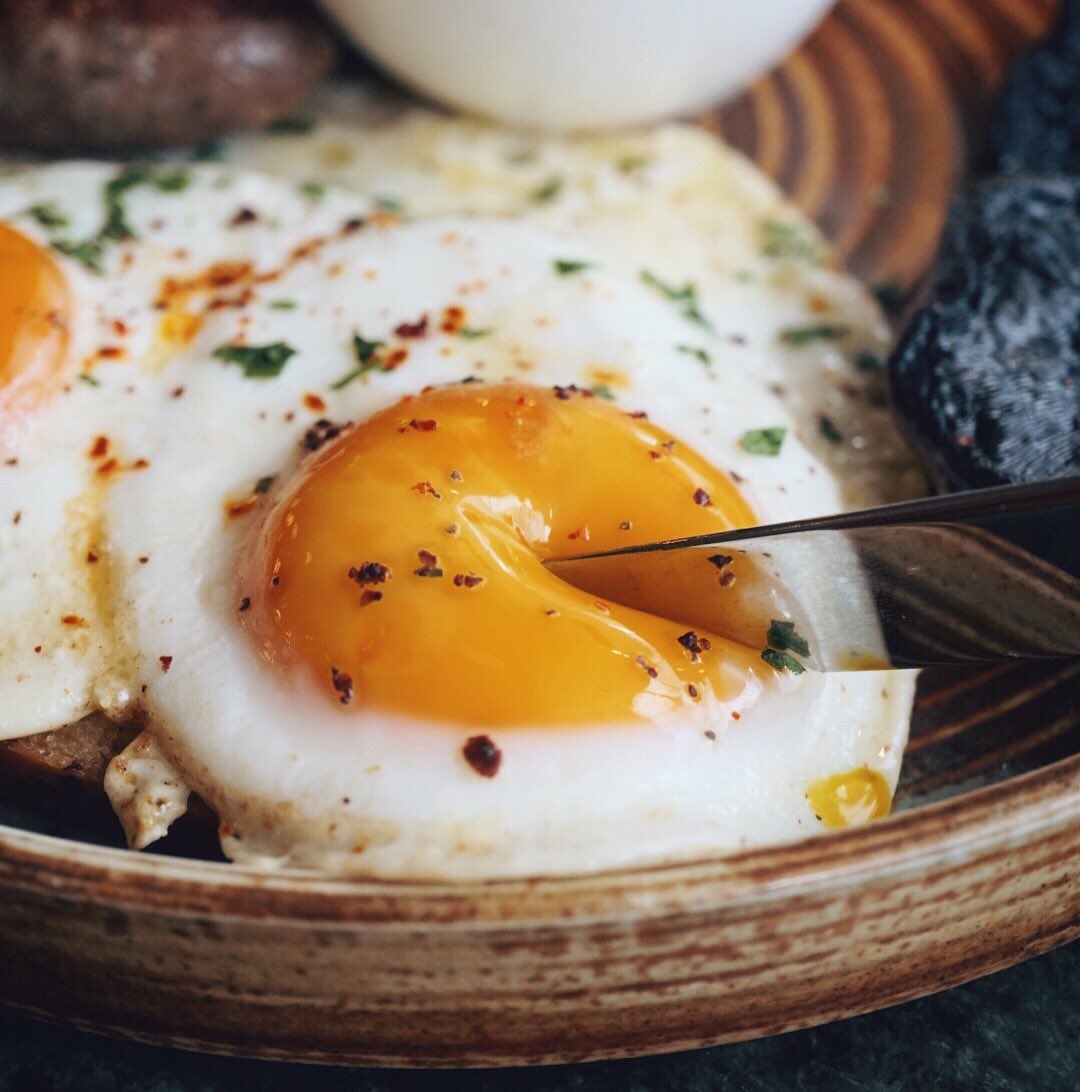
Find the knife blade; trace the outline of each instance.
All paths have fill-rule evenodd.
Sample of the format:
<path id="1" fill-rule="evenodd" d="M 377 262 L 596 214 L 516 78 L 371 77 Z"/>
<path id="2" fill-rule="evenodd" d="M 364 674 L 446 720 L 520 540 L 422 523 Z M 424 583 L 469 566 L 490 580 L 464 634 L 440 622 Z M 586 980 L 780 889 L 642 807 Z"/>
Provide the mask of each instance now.
<path id="1" fill-rule="evenodd" d="M 593 594 L 763 649 L 773 648 L 769 661 L 796 670 L 841 671 L 1080 656 L 1080 475 L 1043 483 L 996 487 L 830 516 L 647 544 L 545 562 L 554 575 Z"/>

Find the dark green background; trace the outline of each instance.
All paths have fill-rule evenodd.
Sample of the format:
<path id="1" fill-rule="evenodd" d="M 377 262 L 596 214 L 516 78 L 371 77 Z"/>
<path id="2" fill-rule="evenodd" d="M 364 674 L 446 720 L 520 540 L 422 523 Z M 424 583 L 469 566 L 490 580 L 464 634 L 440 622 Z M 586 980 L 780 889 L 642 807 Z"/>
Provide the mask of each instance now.
<path id="1" fill-rule="evenodd" d="M 119 1042 L 55 1028 L 10 1015 L 0 1015 L 0 1092 L 189 1092 L 443 1092 L 570 1092 L 737 1092 L 824 1090 L 831 1092 L 900 1092 L 907 1089 L 977 1092 L 1074 1092 L 1080 1088 L 1080 944 L 1072 946 L 940 995 L 838 1024 L 753 1042 L 651 1059 L 529 1070 L 431 1072 L 343 1069 L 238 1061 Z"/>

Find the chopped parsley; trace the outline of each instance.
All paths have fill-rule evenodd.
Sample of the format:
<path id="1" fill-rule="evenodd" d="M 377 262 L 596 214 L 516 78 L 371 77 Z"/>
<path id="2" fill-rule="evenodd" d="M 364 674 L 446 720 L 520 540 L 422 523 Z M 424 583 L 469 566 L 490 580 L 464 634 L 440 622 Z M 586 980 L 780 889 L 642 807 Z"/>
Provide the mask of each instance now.
<path id="1" fill-rule="evenodd" d="M 260 346 L 232 345 L 222 345 L 213 351 L 213 356 L 227 363 L 237 364 L 241 367 L 246 378 L 266 379 L 278 377 L 289 359 L 296 354 L 296 350 L 283 341 Z"/>
<path id="2" fill-rule="evenodd" d="M 320 200 L 325 196 L 326 190 L 326 184 L 316 181 L 308 181 L 301 184 L 299 187 L 300 192 L 305 196 L 316 201 Z"/>
<path id="3" fill-rule="evenodd" d="M 311 120 L 298 117 L 284 117 L 270 121 L 266 127 L 266 132 L 277 135 L 302 134 L 310 132 L 314 124 Z"/>
<path id="4" fill-rule="evenodd" d="M 190 186 L 191 182 L 190 174 L 186 170 L 180 169 L 169 174 L 161 176 L 155 180 L 156 189 L 165 193 L 177 193 L 182 192 Z"/>
<path id="5" fill-rule="evenodd" d="M 692 282 L 688 282 L 681 287 L 677 287 L 665 282 L 650 270 L 641 270 L 640 277 L 642 282 L 659 292 L 666 298 L 679 305 L 683 317 L 710 331 L 714 328 L 700 310 L 697 295 L 697 288 Z"/>
<path id="6" fill-rule="evenodd" d="M 781 426 L 746 431 L 741 438 L 741 445 L 745 451 L 751 454 L 767 456 L 777 456 L 781 450 L 786 433 L 786 429 Z"/>
<path id="7" fill-rule="evenodd" d="M 847 336 L 851 332 L 851 328 L 846 325 L 829 323 L 819 323 L 803 326 L 786 328 L 780 331 L 779 338 L 784 344 L 797 347 L 804 346 L 816 340 L 836 340 Z"/>
<path id="8" fill-rule="evenodd" d="M 275 480 L 275 476 L 265 476 L 257 480 L 253 487 L 253 493 L 257 495 L 265 494 L 272 486 Z"/>
<path id="9" fill-rule="evenodd" d="M 295 310 L 298 306 L 297 301 L 290 299 L 275 299 L 269 303 L 270 309 L 281 311 L 288 311 Z"/>
<path id="10" fill-rule="evenodd" d="M 701 347 L 684 344 L 678 344 L 676 347 L 677 351 L 693 357 L 706 366 L 711 366 L 712 362 L 711 356 L 707 350 Z"/>
<path id="11" fill-rule="evenodd" d="M 651 162 L 650 156 L 644 155 L 628 155 L 620 158 L 616 164 L 618 170 L 625 174 L 631 174 L 648 166 Z"/>
<path id="12" fill-rule="evenodd" d="M 594 268 L 594 263 L 580 260 L 558 259 L 553 261 L 553 266 L 557 274 L 561 276 L 568 276 Z"/>
<path id="13" fill-rule="evenodd" d="M 766 219 L 759 222 L 759 243 L 761 252 L 765 257 L 775 258 L 800 259 L 815 262 L 821 261 L 823 247 L 800 226 L 773 219 Z"/>
<path id="14" fill-rule="evenodd" d="M 822 415 L 819 420 L 819 430 L 824 439 L 833 444 L 838 444 L 842 442 L 843 437 L 833 421 L 828 416 Z"/>
<path id="15" fill-rule="evenodd" d="M 536 203 L 546 203 L 555 199 L 563 189 L 564 183 L 560 177 L 553 176 L 534 190 L 530 195 L 530 199 Z"/>
<path id="16" fill-rule="evenodd" d="M 381 369 L 381 365 L 376 358 L 377 350 L 386 344 L 381 341 L 375 341 L 366 339 L 359 334 L 353 334 L 352 343 L 354 355 L 358 363 L 356 367 L 331 385 L 331 389 L 340 390 L 370 370 Z"/>
<path id="17" fill-rule="evenodd" d="M 67 240 L 57 239 L 51 241 L 51 246 L 60 253 L 77 260 L 87 268 L 97 273 L 102 273 L 103 269 L 101 264 L 104 252 L 104 244 L 100 239 L 94 238 L 78 243 Z"/>
<path id="18" fill-rule="evenodd" d="M 615 395 L 610 386 L 600 383 L 592 385 L 589 389 L 594 396 L 607 400 L 615 401 Z"/>
<path id="19" fill-rule="evenodd" d="M 379 210 L 390 213 L 401 213 L 403 210 L 403 205 L 401 201 L 391 196 L 377 196 L 373 198 L 373 202 Z"/>
<path id="20" fill-rule="evenodd" d="M 806 669 L 801 663 L 788 653 L 769 648 L 760 653 L 762 660 L 777 671 L 790 670 L 793 675 L 802 675 Z"/>
<path id="21" fill-rule="evenodd" d="M 54 202 L 35 204 L 26 210 L 26 214 L 36 221 L 40 226 L 48 230 L 57 230 L 67 227 L 69 223 L 68 219 L 59 209 Z"/>
<path id="22" fill-rule="evenodd" d="M 780 651 L 789 650 L 803 657 L 808 657 L 810 653 L 809 646 L 805 638 L 797 633 L 794 622 L 772 619 L 767 634 L 767 644 L 772 648 Z"/>
<path id="23" fill-rule="evenodd" d="M 94 388 L 99 388 L 101 385 L 100 381 L 90 374 L 85 372 L 78 375 L 78 380 Z"/>
<path id="24" fill-rule="evenodd" d="M 223 156 L 223 145 L 220 140 L 212 139 L 205 139 L 198 142 L 192 147 L 190 157 L 193 162 L 211 162 L 220 161 Z"/>
<path id="25" fill-rule="evenodd" d="M 865 373 L 870 373 L 880 370 L 882 366 L 882 362 L 879 356 L 873 352 L 868 350 L 862 350 L 855 356 L 854 361 L 855 368 L 859 371 Z"/>
<path id="26" fill-rule="evenodd" d="M 475 340 L 486 336 L 492 332 L 490 328 L 481 328 L 462 326 L 457 331 L 458 336 L 468 340 Z"/>

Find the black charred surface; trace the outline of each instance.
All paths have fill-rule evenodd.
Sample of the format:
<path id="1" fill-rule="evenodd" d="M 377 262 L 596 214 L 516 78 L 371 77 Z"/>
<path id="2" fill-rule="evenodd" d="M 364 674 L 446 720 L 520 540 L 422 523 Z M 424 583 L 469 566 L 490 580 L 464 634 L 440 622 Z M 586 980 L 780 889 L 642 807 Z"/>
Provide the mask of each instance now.
<path id="1" fill-rule="evenodd" d="M 1065 0 L 1055 32 L 1017 64 L 999 103 L 992 129 L 990 169 L 1005 173 L 1080 174 L 1080 0 Z"/>
<path id="2" fill-rule="evenodd" d="M 982 183 L 960 194 L 952 207 L 929 302 L 910 323 L 890 360 L 894 396 L 900 413 L 952 489 L 1039 480 L 1080 471 L 1080 178 L 1036 179 L 1019 178 Z"/>

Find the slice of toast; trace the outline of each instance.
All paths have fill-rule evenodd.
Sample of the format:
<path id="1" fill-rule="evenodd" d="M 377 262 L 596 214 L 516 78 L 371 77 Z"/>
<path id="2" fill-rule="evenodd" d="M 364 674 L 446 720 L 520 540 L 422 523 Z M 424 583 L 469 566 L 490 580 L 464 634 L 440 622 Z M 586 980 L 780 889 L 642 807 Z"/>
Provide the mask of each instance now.
<path id="1" fill-rule="evenodd" d="M 83 834 L 118 845 L 123 844 L 123 834 L 104 791 L 103 782 L 107 764 L 139 734 L 140 727 L 135 723 L 119 724 L 93 713 L 75 724 L 30 736 L 0 742 L 0 797 L 21 807 L 63 819 L 70 827 L 72 838 Z M 192 795 L 188 812 L 175 823 L 167 838 L 155 846 L 155 851 L 221 859 L 216 833 L 216 816 L 198 797 Z"/>

